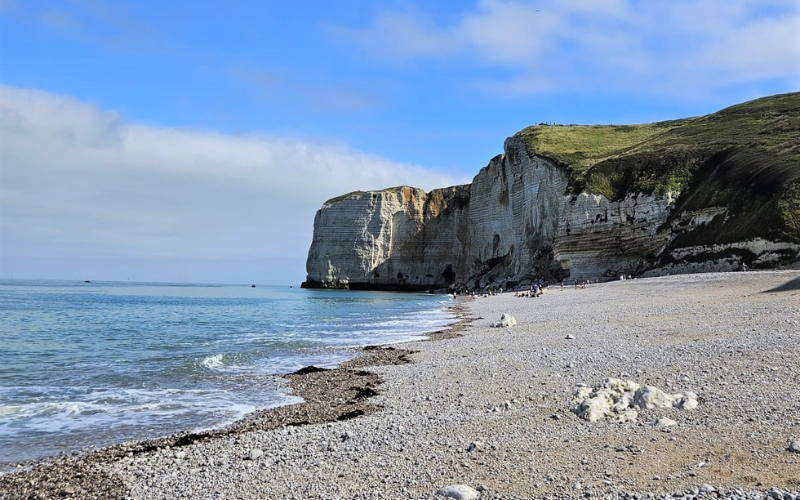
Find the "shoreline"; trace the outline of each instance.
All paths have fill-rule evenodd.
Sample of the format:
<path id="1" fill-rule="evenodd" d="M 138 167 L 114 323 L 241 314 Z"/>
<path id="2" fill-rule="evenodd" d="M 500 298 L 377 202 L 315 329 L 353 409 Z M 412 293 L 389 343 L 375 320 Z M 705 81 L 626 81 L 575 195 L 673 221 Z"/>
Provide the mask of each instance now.
<path id="1" fill-rule="evenodd" d="M 458 337 L 470 320 L 464 317 L 464 307 L 457 303 L 444 309 L 453 311 L 456 321 L 446 328 L 425 334 L 426 339 L 344 349 L 353 353 L 354 357 L 331 369 L 308 366 L 297 371 L 276 376 L 277 381 L 283 382 L 286 394 L 301 397 L 303 401 L 258 410 L 222 427 L 196 431 L 181 431 L 165 436 L 132 440 L 95 449 L 78 451 L 62 456 L 50 456 L 9 465 L 17 468 L 0 473 L 0 500 L 9 500 L 33 498 L 78 498 L 108 500 L 127 498 L 127 488 L 118 480 L 101 471 L 96 470 L 96 466 L 160 450 L 175 450 L 195 444 L 254 431 L 270 431 L 275 429 L 348 420 L 380 411 L 381 407 L 369 404 L 367 400 L 380 393 L 376 390 L 384 381 L 378 374 L 363 369 L 367 367 L 412 363 L 408 356 L 416 351 L 395 347 L 412 342 L 426 342 Z"/>
<path id="2" fill-rule="evenodd" d="M 774 488 L 800 493 L 800 454 L 786 450 L 792 440 L 800 437 L 800 288 L 800 271 L 683 275 L 607 283 L 580 289 L 551 287 L 542 298 L 522 299 L 506 294 L 456 302 L 462 313 L 463 335 L 440 342 L 423 341 L 373 348 L 335 370 L 296 375 L 289 380 L 299 396 L 308 386 L 319 392 L 306 400 L 335 410 L 320 421 L 300 404 L 264 410 L 263 423 L 203 440 L 191 438 L 184 442 L 132 450 L 109 448 L 54 464 L 40 463 L 31 471 L 0 476 L 0 490 L 24 485 L 34 474 L 52 481 L 47 498 L 333 498 L 373 498 L 376 492 L 398 498 L 433 498 L 439 487 L 463 483 L 484 490 L 483 498 L 622 498 L 643 492 L 665 496 L 683 490 L 689 498 L 713 498 L 711 487 L 727 498 L 748 498 L 747 492 Z M 572 399 L 576 383 L 595 384 L 619 375 L 672 392 L 693 390 L 700 396 L 698 409 L 642 410 L 636 423 L 587 422 L 574 415 Z M 520 324 L 512 328 L 489 328 L 503 312 L 513 314 Z M 301 425 L 266 414 L 283 408 Z M 668 416 L 676 425 L 664 428 L 653 423 Z M 30 498 L 21 490 L 0 498 Z M 314 398 L 339 394 L 332 401 Z"/>

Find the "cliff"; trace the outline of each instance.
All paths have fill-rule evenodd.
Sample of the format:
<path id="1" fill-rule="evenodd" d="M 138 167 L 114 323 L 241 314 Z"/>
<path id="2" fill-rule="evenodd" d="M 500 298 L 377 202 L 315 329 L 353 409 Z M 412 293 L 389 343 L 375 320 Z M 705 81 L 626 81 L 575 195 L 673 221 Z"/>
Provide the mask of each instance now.
<path id="1" fill-rule="evenodd" d="M 702 117 L 632 126 L 572 126 L 540 125 L 528 128 L 505 140 L 504 151 L 483 167 L 470 184 L 426 192 L 406 186 L 344 195 L 325 202 L 314 220 L 314 235 L 308 257 L 306 287 L 334 287 L 360 289 L 419 290 L 525 285 L 537 279 L 558 280 L 612 279 L 624 273 L 636 276 L 773 267 L 800 264 L 800 92 L 751 101 Z"/>

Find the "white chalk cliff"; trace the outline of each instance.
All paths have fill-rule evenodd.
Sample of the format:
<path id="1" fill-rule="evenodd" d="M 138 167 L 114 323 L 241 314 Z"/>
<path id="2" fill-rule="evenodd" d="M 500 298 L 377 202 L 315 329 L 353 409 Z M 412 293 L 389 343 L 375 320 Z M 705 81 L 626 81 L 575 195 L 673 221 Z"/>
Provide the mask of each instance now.
<path id="1" fill-rule="evenodd" d="M 307 279 L 303 286 L 399 290 L 464 289 L 524 285 L 537 281 L 618 279 L 620 275 L 648 276 L 669 273 L 729 271 L 751 268 L 800 267 L 800 92 L 771 96 L 736 105 L 705 116 L 649 124 L 617 126 L 537 125 L 524 129 L 505 141 L 504 151 L 478 172 L 471 184 L 426 191 L 406 186 L 344 195 L 325 202 L 315 217 L 313 238 L 307 259 Z"/>
<path id="2" fill-rule="evenodd" d="M 800 245 L 762 240 L 734 242 L 713 247 L 698 245 L 667 249 L 680 233 L 699 230 L 713 219 L 726 217 L 726 207 L 711 207 L 669 219 L 679 193 L 630 193 L 618 202 L 593 193 L 568 194 L 568 170 L 550 159 L 529 154 L 523 141 L 517 136 L 506 139 L 505 153 L 492 159 L 469 184 L 426 192 L 406 186 L 376 191 L 356 192 L 327 201 L 317 213 L 314 223 L 314 234 L 307 262 L 307 287 L 327 287 L 398 290 L 424 290 L 444 288 L 480 288 L 489 285 L 526 284 L 538 279 L 555 280 L 613 279 L 622 274 L 649 275 L 670 272 L 689 272 L 739 269 L 743 262 L 783 263 L 797 261 Z"/>

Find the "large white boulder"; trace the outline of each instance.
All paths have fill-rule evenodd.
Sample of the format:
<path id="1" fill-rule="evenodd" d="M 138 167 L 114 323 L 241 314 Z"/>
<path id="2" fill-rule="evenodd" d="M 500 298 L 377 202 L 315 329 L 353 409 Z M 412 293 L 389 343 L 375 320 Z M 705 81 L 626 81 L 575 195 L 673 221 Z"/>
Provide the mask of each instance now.
<path id="1" fill-rule="evenodd" d="M 517 320 L 509 314 L 505 313 L 502 314 L 499 322 L 495 322 L 490 326 L 497 328 L 505 328 L 514 326 L 517 324 Z"/>
<path id="2" fill-rule="evenodd" d="M 591 388 L 582 383 L 578 386 L 573 396 L 574 412 L 580 417 L 591 422 L 609 418 L 613 418 L 620 422 L 632 422 L 637 420 L 639 410 L 646 409 L 675 407 L 688 410 L 698 407 L 697 395 L 693 392 L 688 391 L 684 394 L 669 394 L 653 386 L 641 386 L 634 381 L 613 378 L 609 378 Z"/>

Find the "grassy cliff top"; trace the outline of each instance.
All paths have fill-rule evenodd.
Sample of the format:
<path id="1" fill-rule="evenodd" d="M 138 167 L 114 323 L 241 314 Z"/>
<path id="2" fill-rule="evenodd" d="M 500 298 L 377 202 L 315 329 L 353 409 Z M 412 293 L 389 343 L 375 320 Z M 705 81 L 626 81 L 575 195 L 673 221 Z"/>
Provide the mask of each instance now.
<path id="1" fill-rule="evenodd" d="M 551 125 L 541 124 L 527 128 L 516 134 L 524 139 L 530 153 L 555 159 L 570 166 L 575 174 L 582 174 L 599 162 L 625 154 L 632 149 L 665 132 L 673 130 L 691 119 L 634 125 Z"/>
<path id="2" fill-rule="evenodd" d="M 537 125 L 522 130 L 516 135 L 523 139 L 530 153 L 554 159 L 568 166 L 570 174 L 570 186 L 575 191 L 587 190 L 604 194 L 610 198 L 618 198 L 631 191 L 680 190 L 686 185 L 695 169 L 717 153 L 732 150 L 746 150 L 762 155 L 767 164 L 783 169 L 800 169 L 800 93 L 790 93 L 763 98 L 730 107 L 706 116 L 638 125 L 579 126 Z"/>
<path id="3" fill-rule="evenodd" d="M 365 191 L 353 191 L 327 200 L 324 204 L 327 205 L 338 203 L 348 198 L 354 197 L 358 198 L 368 193 L 400 193 L 405 192 L 409 194 L 416 193 L 426 194 L 424 190 L 404 185 L 401 186 L 396 186 L 382 189 Z"/>

